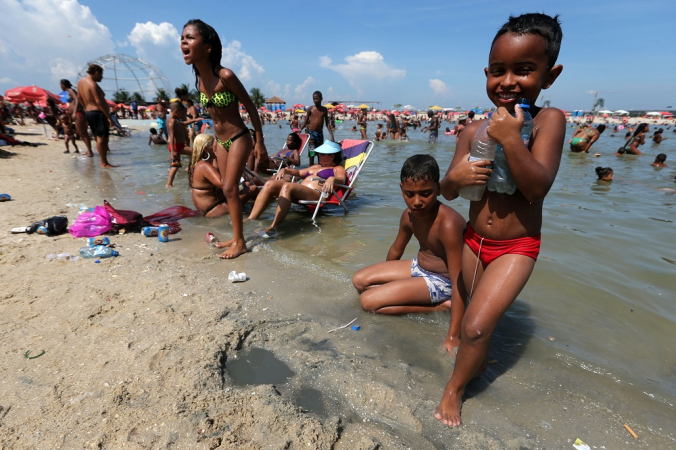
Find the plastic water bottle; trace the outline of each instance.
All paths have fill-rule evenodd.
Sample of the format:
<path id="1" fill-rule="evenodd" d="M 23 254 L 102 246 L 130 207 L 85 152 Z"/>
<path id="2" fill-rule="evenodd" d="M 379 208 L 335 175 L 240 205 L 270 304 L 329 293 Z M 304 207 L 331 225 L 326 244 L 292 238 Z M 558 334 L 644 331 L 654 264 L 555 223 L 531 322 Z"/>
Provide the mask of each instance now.
<path id="1" fill-rule="evenodd" d="M 493 171 L 488 181 L 487 186 L 489 191 L 513 195 L 517 188 L 516 183 L 509 169 L 504 152 L 501 146 L 498 146 L 495 156 L 493 167 Z M 517 101 L 523 112 L 523 123 L 521 131 L 521 137 L 525 145 L 528 147 L 533 127 L 533 120 L 530 111 L 529 99 L 521 98 Z"/>
<path id="2" fill-rule="evenodd" d="M 486 160 L 493 161 L 496 152 L 497 144 L 487 133 L 489 120 L 485 120 L 475 135 L 471 148 L 469 157 L 469 161 Z M 464 186 L 459 189 L 458 194 L 465 199 L 472 201 L 477 201 L 481 199 L 485 189 L 486 185 L 473 185 L 469 186 Z"/>
<path id="3" fill-rule="evenodd" d="M 115 251 L 110 247 L 102 245 L 98 245 L 91 247 L 82 247 L 79 251 L 80 255 L 84 258 L 105 258 L 118 256 L 119 252 Z"/>

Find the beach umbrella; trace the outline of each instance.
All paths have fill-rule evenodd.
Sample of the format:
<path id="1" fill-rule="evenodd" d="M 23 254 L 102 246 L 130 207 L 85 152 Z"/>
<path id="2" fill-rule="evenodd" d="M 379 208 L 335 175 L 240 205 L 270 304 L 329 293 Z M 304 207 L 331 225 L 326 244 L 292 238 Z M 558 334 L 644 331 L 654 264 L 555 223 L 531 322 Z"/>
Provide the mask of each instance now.
<path id="1" fill-rule="evenodd" d="M 328 109 L 334 109 L 337 108 L 333 105 L 329 103 L 325 105 L 324 106 Z"/>
<path id="2" fill-rule="evenodd" d="M 397 110 L 393 110 L 392 113 L 393 115 L 398 116 L 400 115 L 400 112 Z"/>
<path id="3" fill-rule="evenodd" d="M 362 104 L 357 107 L 359 109 L 370 109 L 370 106 L 369 106 L 365 104 Z"/>
<path id="4" fill-rule="evenodd" d="M 108 99 L 106 99 L 106 102 L 110 108 L 115 109 L 117 105 L 112 101 Z"/>
<path id="5" fill-rule="evenodd" d="M 296 109 L 302 109 L 300 108 L 304 109 L 305 107 L 305 105 L 300 104 L 297 104 L 293 105 L 293 108 Z"/>
<path id="6" fill-rule="evenodd" d="M 662 114 L 659 112 L 650 112 L 646 113 L 646 116 L 659 116 Z"/>
<path id="7" fill-rule="evenodd" d="M 305 111 L 301 109 L 297 109 L 296 108 L 295 113 L 305 113 Z"/>
<path id="8" fill-rule="evenodd" d="M 403 114 L 407 115 L 411 115 L 411 112 L 407 109 L 406 108 L 403 112 Z"/>
<path id="9" fill-rule="evenodd" d="M 605 110 L 600 110 L 602 111 L 598 111 L 597 114 L 606 115 L 607 115 L 613 114 L 613 111 Z"/>
<path id="10" fill-rule="evenodd" d="M 614 111 L 613 114 L 620 115 L 620 116 L 625 115 L 629 115 L 629 112 L 625 110 L 616 110 L 618 111 Z"/>
<path id="11" fill-rule="evenodd" d="M 665 112 L 667 111 L 659 113 L 663 116 L 673 116 L 673 114 L 669 112 Z"/>
<path id="12" fill-rule="evenodd" d="M 428 109 L 435 111 L 440 111 L 444 109 L 439 106 L 435 105 L 433 106 L 432 106 Z"/>
<path id="13" fill-rule="evenodd" d="M 45 89 L 32 85 L 34 86 L 26 86 L 18 87 L 5 91 L 5 98 L 12 103 L 31 102 L 38 106 L 43 107 L 47 106 L 46 102 L 48 98 L 51 98 L 58 104 L 62 103 L 59 96 Z"/>
<path id="14" fill-rule="evenodd" d="M 118 108 L 131 109 L 131 107 L 123 103 L 119 103 L 115 106 Z"/>

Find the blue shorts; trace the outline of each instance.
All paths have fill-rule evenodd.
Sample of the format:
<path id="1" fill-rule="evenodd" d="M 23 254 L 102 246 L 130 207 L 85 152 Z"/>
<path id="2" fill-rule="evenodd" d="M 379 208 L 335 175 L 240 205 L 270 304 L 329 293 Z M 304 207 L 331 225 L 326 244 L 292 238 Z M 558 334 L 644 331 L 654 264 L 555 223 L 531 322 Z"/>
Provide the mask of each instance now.
<path id="1" fill-rule="evenodd" d="M 427 285 L 430 295 L 431 303 L 438 303 L 451 299 L 452 287 L 451 280 L 446 276 L 438 273 L 427 271 L 419 266 L 417 258 L 412 260 L 411 271 L 411 277 L 420 277 L 424 279 Z"/>
<path id="2" fill-rule="evenodd" d="M 158 117 L 156 120 L 157 122 L 157 126 L 158 134 L 161 134 L 162 131 L 167 131 L 165 120 Z"/>

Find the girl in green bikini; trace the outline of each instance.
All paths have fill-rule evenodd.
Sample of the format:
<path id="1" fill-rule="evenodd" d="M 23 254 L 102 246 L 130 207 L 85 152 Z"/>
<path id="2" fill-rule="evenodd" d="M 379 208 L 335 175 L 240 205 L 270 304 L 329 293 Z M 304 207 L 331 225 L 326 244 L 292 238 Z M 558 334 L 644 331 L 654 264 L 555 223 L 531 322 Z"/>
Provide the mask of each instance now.
<path id="1" fill-rule="evenodd" d="M 587 153 L 594 142 L 596 142 L 604 131 L 606 127 L 605 125 L 599 125 L 596 129 L 590 128 L 581 128 L 575 131 L 570 142 L 570 150 L 573 152 Z"/>
<path id="2" fill-rule="evenodd" d="M 200 101 L 212 116 L 217 143 L 216 156 L 218 168 L 222 178 L 223 192 L 228 203 L 233 227 L 233 239 L 217 244 L 222 248 L 229 247 L 218 257 L 226 259 L 235 258 L 247 251 L 243 233 L 243 223 L 242 206 L 238 194 L 238 187 L 252 148 L 258 165 L 268 166 L 268 157 L 264 142 L 261 122 L 255 106 L 237 76 L 231 70 L 221 66 L 222 46 L 218 33 L 212 27 L 200 20 L 194 19 L 187 22 L 183 29 L 180 46 L 186 64 L 191 64 L 196 78 L 196 87 L 200 93 Z M 238 107 L 241 101 L 251 119 L 251 123 L 255 130 L 255 143 L 241 118 Z"/>

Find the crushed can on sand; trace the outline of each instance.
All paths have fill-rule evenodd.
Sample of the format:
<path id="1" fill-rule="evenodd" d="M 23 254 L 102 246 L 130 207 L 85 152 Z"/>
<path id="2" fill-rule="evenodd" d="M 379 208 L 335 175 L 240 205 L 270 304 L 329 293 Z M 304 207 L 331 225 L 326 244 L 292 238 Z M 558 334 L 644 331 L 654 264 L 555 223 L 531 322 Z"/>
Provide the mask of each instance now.
<path id="1" fill-rule="evenodd" d="M 159 235 L 159 227 L 143 227 L 141 232 L 143 236 L 150 237 L 154 237 Z"/>

